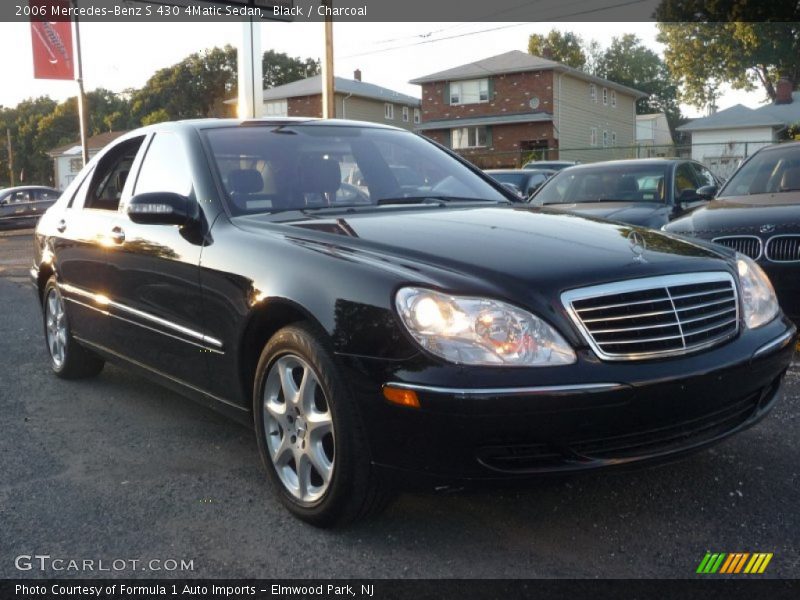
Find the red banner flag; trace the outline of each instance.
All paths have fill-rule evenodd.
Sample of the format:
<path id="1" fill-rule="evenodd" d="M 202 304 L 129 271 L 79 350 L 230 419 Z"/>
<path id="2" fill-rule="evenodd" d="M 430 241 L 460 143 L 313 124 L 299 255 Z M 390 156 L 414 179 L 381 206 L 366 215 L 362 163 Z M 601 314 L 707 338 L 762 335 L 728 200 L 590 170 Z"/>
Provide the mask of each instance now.
<path id="1" fill-rule="evenodd" d="M 70 5 L 69 0 L 29 0 L 29 5 L 32 9 L 31 27 L 34 69 L 34 78 L 41 79 L 53 79 L 70 80 L 75 79 L 73 55 L 72 26 L 69 20 L 55 20 L 54 16 L 58 15 L 61 10 L 68 9 Z"/>

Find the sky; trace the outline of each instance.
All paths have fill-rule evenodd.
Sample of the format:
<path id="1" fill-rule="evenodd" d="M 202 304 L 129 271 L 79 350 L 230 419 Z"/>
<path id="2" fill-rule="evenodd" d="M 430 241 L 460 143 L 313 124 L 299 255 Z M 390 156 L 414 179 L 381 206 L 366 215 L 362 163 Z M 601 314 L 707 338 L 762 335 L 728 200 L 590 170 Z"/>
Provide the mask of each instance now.
<path id="1" fill-rule="evenodd" d="M 655 23 L 639 22 L 611 23 L 476 23 L 338 23 L 334 24 L 334 71 L 337 76 L 352 78 L 354 69 L 361 69 L 363 80 L 419 97 L 420 87 L 407 83 L 410 79 L 515 49 L 526 50 L 530 33 L 547 33 L 551 28 L 578 33 L 586 40 L 595 39 L 605 48 L 614 36 L 632 32 L 660 55 L 664 48 L 655 41 L 657 30 Z M 142 86 L 157 69 L 172 65 L 191 53 L 215 46 L 236 45 L 242 35 L 242 25 L 238 23 L 81 23 L 85 87 L 88 91 L 101 86 L 116 92 Z M 45 94 L 59 101 L 76 94 L 77 86 L 73 81 L 34 80 L 29 24 L 2 22 L 0 26 L 0 56 L 4 56 L 2 71 L 6 84 L 0 86 L 0 105 L 13 106 L 24 99 Z M 293 56 L 319 58 L 324 54 L 322 23 L 264 22 L 260 24 L 262 51 L 270 49 Z M 723 109 L 738 103 L 754 108 L 764 103 L 763 93 L 726 90 L 717 106 Z M 692 117 L 703 116 L 697 108 L 683 106 L 684 115 Z"/>

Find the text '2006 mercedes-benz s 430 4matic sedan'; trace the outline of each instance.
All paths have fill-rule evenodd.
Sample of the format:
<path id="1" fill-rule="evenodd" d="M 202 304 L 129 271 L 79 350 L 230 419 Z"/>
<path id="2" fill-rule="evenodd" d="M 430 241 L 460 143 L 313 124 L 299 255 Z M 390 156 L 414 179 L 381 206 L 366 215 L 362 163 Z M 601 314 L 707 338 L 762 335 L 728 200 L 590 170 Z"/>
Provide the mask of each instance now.
<path id="1" fill-rule="evenodd" d="M 33 280 L 38 290 L 52 370 L 65 379 L 96 375 L 107 360 L 124 364 L 255 428 L 258 446 L 275 491 L 292 513 L 319 526 L 339 525 L 378 510 L 397 487 L 451 485 L 658 460 L 703 447 L 758 422 L 776 402 L 794 349 L 795 327 L 782 315 L 768 279 L 751 259 L 710 243 L 687 241 L 663 233 L 526 206 L 477 169 L 425 138 L 389 127 L 341 121 L 279 119 L 258 121 L 207 120 L 156 125 L 129 133 L 92 160 L 37 226 Z M 342 180 L 356 167 L 363 176 L 358 188 Z"/>

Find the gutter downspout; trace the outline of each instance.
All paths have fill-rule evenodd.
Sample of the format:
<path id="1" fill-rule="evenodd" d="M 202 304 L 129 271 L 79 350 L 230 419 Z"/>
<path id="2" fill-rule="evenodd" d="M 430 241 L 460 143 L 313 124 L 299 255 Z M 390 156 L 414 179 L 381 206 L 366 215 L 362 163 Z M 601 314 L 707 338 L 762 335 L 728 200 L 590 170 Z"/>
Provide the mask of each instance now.
<path id="1" fill-rule="evenodd" d="M 352 92 L 345 97 L 343 97 L 342 102 L 342 119 L 346 119 L 346 102 L 353 94 Z"/>

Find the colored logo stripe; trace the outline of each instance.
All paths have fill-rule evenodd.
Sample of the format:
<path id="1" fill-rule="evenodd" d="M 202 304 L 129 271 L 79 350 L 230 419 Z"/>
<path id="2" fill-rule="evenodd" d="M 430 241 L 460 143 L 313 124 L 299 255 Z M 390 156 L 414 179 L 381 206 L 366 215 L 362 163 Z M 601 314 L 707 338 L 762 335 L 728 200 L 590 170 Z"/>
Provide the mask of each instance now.
<path id="1" fill-rule="evenodd" d="M 702 574 L 736 574 L 740 573 L 751 574 L 760 574 L 765 572 L 767 566 L 773 557 L 773 553 L 710 553 L 706 553 L 695 573 Z"/>

